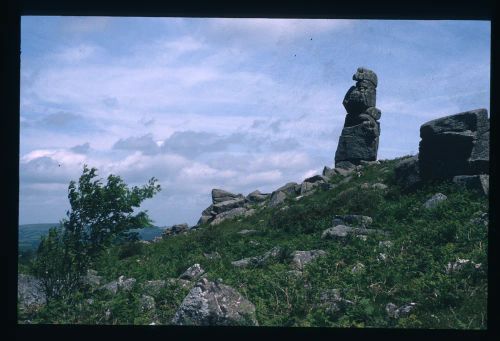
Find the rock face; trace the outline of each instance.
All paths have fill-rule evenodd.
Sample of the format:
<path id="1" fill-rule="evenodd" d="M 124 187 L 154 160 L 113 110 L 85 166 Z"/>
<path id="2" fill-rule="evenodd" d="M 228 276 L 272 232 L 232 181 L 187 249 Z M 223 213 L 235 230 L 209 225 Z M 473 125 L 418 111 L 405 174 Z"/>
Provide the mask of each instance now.
<path id="1" fill-rule="evenodd" d="M 448 179 L 458 175 L 489 174 L 489 122 L 487 110 L 483 109 L 478 109 L 436 119 L 423 124 L 420 129 L 421 141 L 419 147 L 419 171 L 423 180 Z"/>
<path id="2" fill-rule="evenodd" d="M 401 160 L 397 165 L 394 170 L 394 174 L 396 183 L 405 191 L 414 189 L 419 183 L 421 179 L 420 178 L 418 155 Z"/>
<path id="3" fill-rule="evenodd" d="M 470 190 L 474 190 L 479 192 L 487 196 L 489 193 L 489 175 L 482 174 L 480 175 L 462 175 L 453 177 L 453 182 L 463 186 Z"/>
<path id="4" fill-rule="evenodd" d="M 203 211 L 201 217 L 196 226 L 207 223 L 212 223 L 212 225 L 216 225 L 222 222 L 223 220 L 235 217 L 243 214 L 247 212 L 247 207 L 245 207 L 246 203 L 251 201 L 240 194 L 234 194 L 221 189 L 212 189 L 212 204 Z M 253 192 L 252 198 L 256 197 L 260 193 Z"/>
<path id="5" fill-rule="evenodd" d="M 234 289 L 228 286 L 218 283 L 211 282 L 206 279 L 203 279 L 195 285 L 184 299 L 172 320 L 172 324 L 181 325 L 210 326 L 259 326 L 255 314 L 255 306 Z"/>
<path id="6" fill-rule="evenodd" d="M 378 82 L 377 76 L 373 71 L 360 67 L 352 78 L 356 81 L 356 85 L 351 87 L 346 94 L 343 103 L 347 113 L 335 156 L 335 165 L 339 168 L 348 168 L 352 165 L 359 165 L 362 160 L 369 161 L 376 161 L 377 155 L 380 132 L 380 125 L 378 121 L 381 116 L 381 111 L 375 107 L 376 103 L 376 89 Z"/>

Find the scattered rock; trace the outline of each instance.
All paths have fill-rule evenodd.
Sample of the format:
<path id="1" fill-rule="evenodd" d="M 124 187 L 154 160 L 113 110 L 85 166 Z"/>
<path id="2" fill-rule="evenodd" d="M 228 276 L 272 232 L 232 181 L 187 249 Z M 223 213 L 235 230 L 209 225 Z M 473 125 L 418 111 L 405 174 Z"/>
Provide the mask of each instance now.
<path id="1" fill-rule="evenodd" d="M 88 285 L 92 288 L 98 288 L 102 283 L 102 276 L 98 276 L 96 271 L 88 268 L 86 276 L 84 277 L 83 282 Z"/>
<path id="2" fill-rule="evenodd" d="M 489 174 L 489 133 L 490 127 L 487 110 L 482 108 L 448 116 L 427 122 L 420 127 L 419 164 L 420 175 L 423 180 L 444 179 L 449 179 L 457 175 Z"/>
<path id="3" fill-rule="evenodd" d="M 246 258 L 236 261 L 231 262 L 232 265 L 238 267 L 242 268 L 250 266 L 263 266 L 269 263 L 273 259 L 280 257 L 282 253 L 282 247 L 276 246 L 270 250 L 264 253 L 263 255 Z"/>
<path id="4" fill-rule="evenodd" d="M 211 282 L 206 279 L 203 279 L 195 285 L 184 299 L 172 320 L 172 324 L 180 325 L 219 326 L 240 326 L 244 325 L 259 326 L 255 314 L 255 306 L 234 289 L 228 286 L 222 284 Z"/>
<path id="5" fill-rule="evenodd" d="M 383 253 L 379 253 L 377 257 L 377 260 L 385 262 L 387 259 L 387 254 Z"/>
<path id="6" fill-rule="evenodd" d="M 379 241 L 379 247 L 387 248 L 391 248 L 393 246 L 393 242 L 388 240 L 386 241 Z"/>
<path id="7" fill-rule="evenodd" d="M 354 265 L 355 266 L 351 269 L 351 273 L 355 274 L 363 272 L 365 269 L 365 265 L 359 262 Z"/>
<path id="8" fill-rule="evenodd" d="M 218 259 L 222 258 L 221 257 L 220 255 L 216 250 L 215 252 L 209 253 L 203 253 L 204 257 L 211 260 Z"/>
<path id="9" fill-rule="evenodd" d="M 198 263 L 195 263 L 195 264 L 188 268 L 184 273 L 179 276 L 179 279 L 189 280 L 190 281 L 194 280 L 198 278 L 205 273 L 205 272 Z"/>
<path id="10" fill-rule="evenodd" d="M 402 306 L 398 308 L 397 307 L 396 305 L 392 303 L 388 303 L 385 308 L 387 313 L 390 318 L 399 319 L 399 318 L 408 316 L 415 308 L 416 307 L 416 303 L 410 303 Z"/>
<path id="11" fill-rule="evenodd" d="M 252 230 L 246 229 L 244 229 L 238 232 L 237 233 L 241 235 L 243 235 L 254 234 L 258 232 L 259 231 L 255 230 L 251 229 Z"/>
<path id="12" fill-rule="evenodd" d="M 117 294 L 118 290 L 127 291 L 131 291 L 134 286 L 136 282 L 136 278 L 126 278 L 126 277 L 122 275 L 115 281 L 110 282 L 100 287 L 101 290 L 105 290 L 113 294 Z"/>
<path id="13" fill-rule="evenodd" d="M 325 256 L 327 253 L 323 250 L 311 250 L 309 251 L 295 251 L 290 255 L 292 258 L 292 267 L 298 270 L 302 270 L 304 268 L 305 264 L 309 263 L 315 259 L 319 257 Z"/>
<path id="14" fill-rule="evenodd" d="M 424 208 L 428 209 L 432 209 L 438 206 L 438 205 L 446 200 L 447 200 L 447 198 L 444 194 L 440 193 L 437 193 L 435 194 L 423 204 Z"/>
<path id="15" fill-rule="evenodd" d="M 376 229 L 358 228 L 342 225 L 338 225 L 327 229 L 323 231 L 321 238 L 326 239 L 341 239 L 351 235 L 355 236 L 359 235 L 382 234 L 387 236 L 388 232 Z"/>
<path id="16" fill-rule="evenodd" d="M 376 183 L 371 185 L 371 188 L 381 190 L 385 190 L 389 187 L 388 186 L 382 183 Z"/>
<path id="17" fill-rule="evenodd" d="M 464 175 L 454 176 L 452 180 L 455 183 L 465 187 L 470 190 L 477 191 L 482 194 L 488 196 L 489 192 L 489 175 L 483 174 L 479 175 Z"/>
<path id="18" fill-rule="evenodd" d="M 155 310 L 155 301 L 153 297 L 148 295 L 145 295 L 143 294 L 140 299 L 139 303 L 141 312 L 146 312 L 150 311 Z"/>
<path id="19" fill-rule="evenodd" d="M 398 162 L 394 169 L 394 173 L 395 181 L 404 191 L 414 190 L 421 182 L 419 166 L 418 155 L 417 155 L 404 159 Z"/>
<path id="20" fill-rule="evenodd" d="M 482 264 L 480 263 L 473 263 L 475 262 L 468 260 L 470 259 L 462 259 L 458 258 L 457 261 L 448 263 L 445 268 L 445 273 L 450 274 L 454 272 L 458 272 L 462 270 L 467 266 L 469 265 L 473 266 L 476 270 L 481 268 Z"/>
<path id="21" fill-rule="evenodd" d="M 320 303 L 314 306 L 317 307 L 324 308 L 326 312 L 331 314 L 340 312 L 344 310 L 349 305 L 355 304 L 351 301 L 341 297 L 340 290 L 336 289 L 330 289 L 322 292 L 319 299 Z"/>
<path id="22" fill-rule="evenodd" d="M 334 215 L 332 223 L 333 226 L 340 225 L 352 226 L 357 227 L 361 227 L 365 228 L 372 224 L 373 223 L 373 219 L 372 218 L 368 216 L 358 215 Z"/>

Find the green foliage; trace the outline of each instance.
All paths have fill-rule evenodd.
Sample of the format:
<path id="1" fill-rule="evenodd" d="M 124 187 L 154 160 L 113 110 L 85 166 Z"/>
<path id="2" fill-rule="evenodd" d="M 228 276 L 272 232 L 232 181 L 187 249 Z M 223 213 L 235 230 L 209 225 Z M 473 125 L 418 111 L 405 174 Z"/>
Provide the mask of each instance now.
<path id="1" fill-rule="evenodd" d="M 151 221 L 144 210 L 134 214 L 134 208 L 140 206 L 141 202 L 157 193 L 160 189 L 155 178 L 150 179 L 146 186 L 129 188 L 119 176 L 109 175 L 105 186 L 97 176 L 97 169 L 89 168 L 85 165 L 77 185 L 75 181 L 71 181 L 68 188 L 68 196 L 71 208 L 67 213 L 67 218 L 61 221 L 59 228 L 51 228 L 47 236 L 42 236 L 33 265 L 33 272 L 40 280 L 49 303 L 55 298 L 68 298 L 83 287 L 83 276 L 91 263 L 106 248 L 118 240 L 129 240 L 123 247 L 120 256 L 124 258 L 139 252 L 140 248 L 134 242 L 137 238 L 137 234 L 127 235 L 128 231 L 133 228 L 150 225 Z"/>
<path id="2" fill-rule="evenodd" d="M 255 305 L 257 318 L 260 326 L 302 326 L 404 328 L 442 328 L 485 329 L 487 321 L 488 229 L 470 219 L 478 212 L 488 212 L 488 199 L 450 183 L 433 184 L 409 193 L 403 193 L 390 181 L 396 160 L 362 168 L 360 177 L 355 176 L 346 182 L 339 174 L 331 180 L 338 186 L 328 191 L 318 191 L 297 201 L 292 199 L 284 203 L 289 208 L 258 208 L 254 216 L 231 219 L 215 226 L 205 225 L 185 235 L 179 235 L 148 245 L 126 242 L 117 245 L 111 242 L 93 261 L 93 268 L 107 280 L 114 280 L 121 275 L 137 279 L 138 285 L 130 292 L 118 292 L 115 296 L 98 292 L 84 292 L 70 303 L 55 298 L 52 307 L 45 307 L 31 320 L 35 323 L 137 324 L 159 323 L 168 325 L 189 289 L 168 281 L 169 277 L 176 278 L 194 263 L 199 263 L 206 272 L 209 280 L 223 279 L 223 283 L 234 288 Z M 366 241 L 355 237 L 340 241 L 320 239 L 321 232 L 329 227 L 333 214 L 363 214 L 373 217 L 373 228 L 391 231 L 389 236 L 369 235 Z M 306 265 L 300 276 L 290 271 L 290 253 L 296 250 L 322 249 L 328 254 Z M 140 297 L 144 292 L 140 285 L 149 280 L 166 280 L 167 285 L 154 295 L 157 309 L 148 312 L 140 310 Z M 263 267 L 235 268 L 232 261 L 264 254 L 275 246 L 280 246 L 284 252 Z M 353 303 L 329 311 L 322 299 L 324 293 L 332 289 L 338 289 L 342 298 Z M 395 319 L 388 316 L 385 308 L 389 301 L 399 307 L 414 301 L 417 307 L 408 315 Z M 436 192 L 444 193 L 449 198 L 433 210 L 423 209 L 423 203 Z M 459 271 L 446 273 L 446 265 L 465 258 L 471 261 Z M 382 182 L 390 186 L 387 190 L 360 188 L 363 183 Z M 203 254 L 217 251 L 221 258 L 208 259 Z M 244 229 L 257 230 L 255 234 L 241 235 L 236 232 Z M 359 263 L 364 264 L 364 270 L 358 273 L 351 271 Z M 380 241 L 392 241 L 392 246 L 384 246 Z M 94 299 L 92 304 L 86 303 L 89 298 Z M 108 308 L 111 313 L 105 318 Z"/>

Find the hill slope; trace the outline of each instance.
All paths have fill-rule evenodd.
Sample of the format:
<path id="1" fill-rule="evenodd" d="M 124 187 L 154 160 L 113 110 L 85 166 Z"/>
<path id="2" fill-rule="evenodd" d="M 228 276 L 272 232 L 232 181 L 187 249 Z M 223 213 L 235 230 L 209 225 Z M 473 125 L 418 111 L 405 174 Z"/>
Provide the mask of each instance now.
<path id="1" fill-rule="evenodd" d="M 290 198 L 277 207 L 255 206 L 256 214 L 226 220 L 217 225 L 202 225 L 188 233 L 172 236 L 155 243 L 138 245 L 124 253 L 124 246 L 108 250 L 93 267 L 101 277 L 101 284 L 115 280 L 120 276 L 137 280 L 132 290 L 113 293 L 105 290 L 91 291 L 79 295 L 77 307 L 60 302 L 50 308 L 44 307 L 36 311 L 21 313 L 20 320 L 30 319 L 34 323 L 137 324 L 168 324 L 193 284 L 168 279 L 177 278 L 189 267 L 198 262 L 206 272 L 206 278 L 231 286 L 255 305 L 259 326 L 400 327 L 486 329 L 487 277 L 487 222 L 488 202 L 486 197 L 451 183 L 444 183 L 425 187 L 412 193 L 403 194 L 393 181 L 393 170 L 398 160 L 391 160 L 364 167 L 348 176 L 335 175 L 330 179 L 333 189 L 321 189 L 300 199 Z M 332 239 L 322 238 L 323 232 L 334 225 L 332 221 L 334 215 L 367 215 L 374 221 L 368 228 L 385 231 L 364 236 L 349 235 Z M 301 268 L 293 267 L 293 251 L 322 250 L 326 253 Z M 265 262 L 255 262 L 246 267 L 235 266 L 234 261 L 262 255 L 277 246 L 279 251 Z M 438 191 L 448 198 L 434 208 L 427 209 L 422 205 Z M 146 281 L 163 280 L 168 283 L 156 292 L 147 288 Z M 153 308 L 144 309 L 144 294 L 153 297 Z M 245 234 L 238 233 L 245 229 L 255 231 Z"/>

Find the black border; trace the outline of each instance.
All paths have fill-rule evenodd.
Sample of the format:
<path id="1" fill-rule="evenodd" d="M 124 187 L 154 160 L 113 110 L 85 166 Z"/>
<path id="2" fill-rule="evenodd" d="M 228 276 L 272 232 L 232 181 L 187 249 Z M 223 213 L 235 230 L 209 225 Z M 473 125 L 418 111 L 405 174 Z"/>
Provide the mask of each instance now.
<path id="1" fill-rule="evenodd" d="M 491 20 L 492 28 L 490 118 L 491 125 L 490 174 L 497 174 L 496 144 L 498 120 L 495 99 L 500 98 L 497 83 L 499 53 L 498 48 L 498 25 L 495 14 L 499 7 L 494 0 L 466 0 L 444 1 L 435 0 L 389 1 L 360 0 L 336 2 L 330 1 L 277 2 L 267 1 L 264 5 L 255 2 L 239 3 L 235 1 L 171 1 L 155 2 L 146 0 L 131 2 L 123 1 L 69 0 L 8 0 L 6 11 L 2 11 L 3 69 L 3 102 L 2 138 L 4 149 L 2 168 L 2 179 L 8 184 L 6 200 L 2 206 L 6 220 L 3 225 L 7 236 L 2 248 L 8 269 L 7 315 L 8 331 L 3 333 L 9 339 L 27 339 L 42 338 L 71 340 L 80 339 L 109 339 L 116 336 L 128 339 L 167 339 L 171 337 L 187 338 L 220 339 L 247 336 L 253 339 L 263 336 L 291 338 L 290 337 L 318 339 L 337 337 L 360 338 L 381 337 L 385 339 L 463 339 L 492 340 L 498 329 L 500 315 L 494 302 L 498 301 L 496 274 L 498 267 L 496 246 L 498 242 L 498 234 L 496 229 L 497 183 L 495 176 L 490 177 L 489 276 L 488 331 L 375 329 L 277 328 L 262 327 L 258 328 L 204 327 L 189 328 L 164 326 L 153 327 L 145 326 L 64 326 L 42 325 L 18 325 L 16 309 L 17 295 L 17 258 L 18 218 L 19 164 L 20 22 L 21 15 L 136 16 L 163 17 L 250 17 L 283 18 L 394 19 L 438 19 Z"/>

